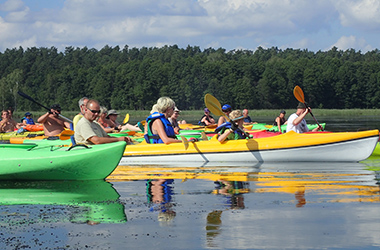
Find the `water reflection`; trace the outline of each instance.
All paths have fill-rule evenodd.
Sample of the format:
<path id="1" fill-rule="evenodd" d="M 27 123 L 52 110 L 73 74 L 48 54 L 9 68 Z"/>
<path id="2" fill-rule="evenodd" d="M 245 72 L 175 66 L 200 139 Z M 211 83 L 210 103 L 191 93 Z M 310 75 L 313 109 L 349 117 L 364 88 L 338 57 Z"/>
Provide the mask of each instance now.
<path id="1" fill-rule="evenodd" d="M 152 212 L 158 212 L 158 221 L 163 225 L 170 224 L 176 215 L 176 213 L 173 209 L 172 197 L 173 191 L 173 186 L 174 179 L 149 179 L 146 184 L 147 192 L 148 204 L 150 208 L 149 211 Z"/>
<path id="2" fill-rule="evenodd" d="M 308 203 L 307 196 L 311 194 L 316 195 L 323 195 L 325 202 L 379 202 L 379 187 L 378 172 L 373 171 L 373 167 L 380 166 L 380 160 L 374 162 L 373 160 L 359 163 L 262 163 L 259 165 L 243 165 L 235 166 L 231 163 L 227 163 L 223 166 L 219 163 L 199 166 L 191 165 L 181 165 L 177 164 L 164 166 L 158 165 L 119 166 L 107 180 L 114 181 L 149 180 L 154 176 L 160 176 L 161 181 L 177 179 L 184 181 L 200 179 L 212 181 L 216 185 L 212 193 L 219 195 L 223 195 L 230 200 L 230 205 L 234 204 L 238 205 L 239 201 L 234 201 L 240 194 L 253 192 L 258 193 L 288 193 L 293 194 L 295 206 L 302 207 Z M 249 184 L 253 187 L 248 188 Z"/>
<path id="3" fill-rule="evenodd" d="M 6 181 L 0 182 L 0 217 L 3 225 L 13 225 L 22 224 L 29 225 L 37 223 L 54 223 L 61 222 L 86 223 L 91 225 L 101 223 L 121 223 L 127 221 L 123 206 L 119 201 L 119 195 L 109 182 L 101 180 L 93 181 L 60 181 L 16 182 Z"/>

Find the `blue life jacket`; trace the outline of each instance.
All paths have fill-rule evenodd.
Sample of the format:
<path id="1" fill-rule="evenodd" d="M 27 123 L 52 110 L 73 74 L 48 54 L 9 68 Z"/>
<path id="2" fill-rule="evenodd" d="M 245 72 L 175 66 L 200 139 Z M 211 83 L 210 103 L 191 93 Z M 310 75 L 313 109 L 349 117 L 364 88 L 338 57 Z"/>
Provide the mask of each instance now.
<path id="1" fill-rule="evenodd" d="M 30 125 L 35 125 L 35 123 L 33 119 L 31 118 L 29 119 L 25 117 L 24 116 L 21 120 L 21 122 L 24 120 L 26 120 L 26 123 Z"/>
<path id="2" fill-rule="evenodd" d="M 158 134 L 153 134 L 152 131 L 152 125 L 155 119 L 160 119 L 164 126 L 164 129 L 168 137 L 172 138 L 177 139 L 174 130 L 170 121 L 166 118 L 164 114 L 156 112 L 155 112 L 149 116 L 146 120 L 147 124 L 147 134 L 143 135 L 147 143 L 154 143 L 152 144 L 159 143 L 164 143 Z"/>
<path id="3" fill-rule="evenodd" d="M 231 124 L 230 122 L 226 122 L 222 124 L 215 129 L 216 134 L 217 133 L 221 132 L 222 135 L 226 129 L 230 129 L 231 128 Z M 242 133 L 239 129 L 235 131 L 234 130 L 235 135 L 237 134 L 240 138 L 241 139 L 245 139 L 247 138 L 246 134 Z"/>

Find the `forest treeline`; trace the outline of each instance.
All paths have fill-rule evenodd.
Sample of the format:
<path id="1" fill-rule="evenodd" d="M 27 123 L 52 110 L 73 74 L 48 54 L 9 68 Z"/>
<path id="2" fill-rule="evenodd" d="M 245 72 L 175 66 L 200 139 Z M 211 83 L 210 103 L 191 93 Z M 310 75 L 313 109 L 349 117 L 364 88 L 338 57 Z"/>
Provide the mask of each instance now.
<path id="1" fill-rule="evenodd" d="M 313 52 L 306 50 L 290 49 L 282 50 L 275 47 L 267 49 L 259 47 L 256 51 L 244 50 L 227 51 L 222 48 L 216 49 L 210 48 L 202 50 L 198 46 L 183 48 L 176 46 L 129 48 L 126 44 L 123 48 L 106 46 L 99 50 L 95 49 L 68 47 L 61 52 L 56 48 L 20 48 L 8 49 L 0 54 L 0 105 L 4 108 L 11 107 L 18 110 L 40 110 L 40 107 L 18 95 L 16 91 L 22 91 L 46 106 L 56 103 L 60 104 L 64 110 L 78 110 L 77 100 L 84 96 L 97 99 L 108 108 L 134 110 L 149 110 L 160 96 L 170 96 L 181 110 L 204 109 L 204 94 L 211 93 L 222 103 L 228 103 L 236 108 L 267 109 L 296 108 L 297 102 L 293 95 L 293 87 L 298 84 L 303 90 L 307 101 L 311 107 L 340 109 L 353 108 L 380 108 L 380 53 L 378 49 L 364 53 L 353 49 L 342 51 L 335 47 L 328 51 Z"/>

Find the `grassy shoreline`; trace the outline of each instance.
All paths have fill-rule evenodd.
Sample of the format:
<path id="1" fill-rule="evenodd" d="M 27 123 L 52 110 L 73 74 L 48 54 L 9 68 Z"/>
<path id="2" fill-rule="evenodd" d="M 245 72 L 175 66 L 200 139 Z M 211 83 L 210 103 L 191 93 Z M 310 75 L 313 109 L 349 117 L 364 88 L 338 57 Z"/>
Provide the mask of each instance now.
<path id="1" fill-rule="evenodd" d="M 350 117 L 371 116 L 380 116 L 380 109 L 313 109 L 313 114 L 317 117 Z M 119 110 L 120 115 L 117 120 L 122 121 L 127 113 L 130 115 L 130 120 L 133 122 L 139 121 L 145 119 L 149 114 L 149 110 Z M 249 110 L 249 114 L 251 118 L 258 117 L 275 117 L 279 114 L 280 110 L 274 110 L 266 109 L 264 110 Z M 180 114 L 180 119 L 190 120 L 194 120 L 194 117 L 198 117 L 200 118 L 203 114 L 203 110 L 182 110 Z M 24 115 L 26 111 L 16 111 L 13 116 L 16 121 L 19 121 Z M 63 111 L 62 114 L 66 117 L 71 119 L 78 113 L 73 111 Z M 46 112 L 45 111 L 28 111 L 33 114 L 33 118 L 36 122 L 37 118 Z M 287 112 L 286 117 L 297 110 L 286 110 Z"/>

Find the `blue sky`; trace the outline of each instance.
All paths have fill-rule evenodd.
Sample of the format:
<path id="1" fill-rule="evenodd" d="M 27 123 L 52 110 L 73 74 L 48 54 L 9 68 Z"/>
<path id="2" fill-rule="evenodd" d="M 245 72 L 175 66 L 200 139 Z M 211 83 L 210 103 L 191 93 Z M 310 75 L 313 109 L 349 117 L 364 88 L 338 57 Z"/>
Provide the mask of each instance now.
<path id="1" fill-rule="evenodd" d="M 244 49 L 254 50 L 259 46 L 266 48 L 274 46 L 283 49 L 289 48 L 327 51 L 334 46 L 341 50 L 352 49 L 365 52 L 379 48 L 380 20 L 380 1 L 376 0 L 142 0 L 138 1 L 134 0 L 0 0 L 0 51 L 16 47 L 56 47 L 62 51 L 68 46 L 100 49 L 106 45 L 125 47 L 158 47 L 177 44 L 179 47 L 198 46 L 203 49 L 207 48 Z"/>

